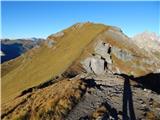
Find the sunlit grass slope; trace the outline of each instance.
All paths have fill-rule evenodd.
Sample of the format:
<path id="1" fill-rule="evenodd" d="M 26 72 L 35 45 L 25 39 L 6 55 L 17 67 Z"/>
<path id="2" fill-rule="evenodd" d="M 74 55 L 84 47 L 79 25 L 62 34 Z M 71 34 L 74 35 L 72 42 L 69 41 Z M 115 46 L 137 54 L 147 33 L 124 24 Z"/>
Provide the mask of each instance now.
<path id="1" fill-rule="evenodd" d="M 2 103 L 6 102 L 12 99 L 22 91 L 28 88 L 36 85 L 64 72 L 74 61 L 76 59 L 79 57 L 85 47 L 86 46 L 99 34 L 108 28 L 107 26 L 100 24 L 85 23 L 80 27 L 76 27 L 76 25 L 73 26 L 63 31 L 64 35 L 64 36 L 58 39 L 56 44 L 52 47 L 51 48 L 44 44 L 44 46 L 42 43 L 41 47 L 33 49 L 20 57 L 24 57 L 23 58 L 20 65 L 19 65 L 13 69 L 10 67 L 8 68 L 13 70 L 12 71 L 8 70 L 9 72 L 5 74 L 2 78 Z M 12 65 L 17 64 L 17 63 L 16 59 Z"/>

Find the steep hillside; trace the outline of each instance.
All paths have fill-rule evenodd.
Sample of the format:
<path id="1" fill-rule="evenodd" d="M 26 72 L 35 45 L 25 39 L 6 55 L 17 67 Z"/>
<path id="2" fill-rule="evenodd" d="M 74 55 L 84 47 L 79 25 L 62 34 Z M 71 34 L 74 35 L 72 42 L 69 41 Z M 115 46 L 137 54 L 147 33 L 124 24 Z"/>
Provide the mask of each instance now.
<path id="1" fill-rule="evenodd" d="M 1 118 L 5 120 L 9 119 L 28 119 L 33 120 L 37 119 L 72 120 L 87 120 L 120 119 L 120 120 L 129 118 L 138 119 L 146 119 L 150 120 L 159 118 L 160 108 L 159 86 L 160 84 L 159 77 L 160 79 L 160 61 L 152 53 L 148 54 L 148 52 L 140 48 L 129 38 L 123 34 L 122 30 L 116 27 L 100 24 L 88 23 L 77 23 L 69 28 L 55 34 L 50 35 L 47 40 L 42 42 L 39 46 L 34 48 L 17 58 L 2 64 L 2 113 Z M 130 104 L 128 109 L 126 104 Z M 129 116 L 127 111 L 131 111 Z"/>
<path id="2" fill-rule="evenodd" d="M 23 64 L 19 65 L 7 74 L 5 73 L 6 75 L 2 77 L 2 102 L 6 102 L 11 99 L 12 99 L 17 95 L 23 90 L 36 85 L 64 72 L 73 62 L 74 60 L 78 58 L 85 47 L 99 34 L 108 28 L 107 26 L 99 24 L 86 23 L 81 25 L 82 24 L 75 25 L 63 31 L 61 31 L 65 34 L 62 36 L 55 36 L 59 40 L 56 40 L 57 42 L 55 46 L 52 46 L 52 40 L 47 41 L 38 48 L 37 48 L 16 59 L 21 59 L 21 62 L 23 62 Z M 15 64 L 18 64 L 16 60 L 14 60 L 16 62 L 12 63 L 12 66 L 15 66 Z M 2 64 L 2 68 L 3 70 L 3 66 Z"/>

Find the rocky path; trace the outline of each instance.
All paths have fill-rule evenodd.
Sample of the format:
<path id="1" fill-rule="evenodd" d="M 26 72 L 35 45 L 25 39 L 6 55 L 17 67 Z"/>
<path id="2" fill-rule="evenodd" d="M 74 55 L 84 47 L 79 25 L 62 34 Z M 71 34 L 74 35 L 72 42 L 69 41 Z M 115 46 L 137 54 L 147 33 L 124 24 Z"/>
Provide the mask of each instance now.
<path id="1" fill-rule="evenodd" d="M 152 90 L 142 88 L 139 84 L 129 79 L 126 77 L 122 77 L 114 75 L 111 75 L 107 74 L 109 75 L 99 76 L 94 76 L 86 77 L 85 80 L 90 85 L 88 88 L 86 93 L 82 99 L 72 110 L 68 115 L 66 119 L 67 120 L 80 120 L 78 119 L 85 120 L 89 119 L 106 120 L 110 119 L 117 120 L 115 119 L 122 120 L 120 119 L 143 120 L 149 119 L 151 120 L 156 119 L 160 119 L 160 97 L 157 93 L 150 91 Z"/>

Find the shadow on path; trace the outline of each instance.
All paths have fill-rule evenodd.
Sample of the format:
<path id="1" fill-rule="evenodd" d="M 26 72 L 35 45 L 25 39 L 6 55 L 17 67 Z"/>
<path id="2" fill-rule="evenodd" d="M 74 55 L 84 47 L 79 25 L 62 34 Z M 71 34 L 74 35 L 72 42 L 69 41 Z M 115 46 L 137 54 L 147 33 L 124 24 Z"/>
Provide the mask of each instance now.
<path id="1" fill-rule="evenodd" d="M 147 74 L 147 75 L 135 78 L 133 79 L 137 82 L 140 83 L 143 87 L 144 88 L 150 89 L 151 90 L 159 94 L 160 94 L 160 88 L 159 90 L 160 82 L 160 73 L 149 73 L 151 74 Z"/>
<path id="2" fill-rule="evenodd" d="M 136 120 L 136 117 L 134 111 L 133 101 L 132 96 L 132 92 L 129 79 L 128 76 L 124 75 L 120 75 L 125 78 L 124 84 L 123 97 L 123 120 Z"/>

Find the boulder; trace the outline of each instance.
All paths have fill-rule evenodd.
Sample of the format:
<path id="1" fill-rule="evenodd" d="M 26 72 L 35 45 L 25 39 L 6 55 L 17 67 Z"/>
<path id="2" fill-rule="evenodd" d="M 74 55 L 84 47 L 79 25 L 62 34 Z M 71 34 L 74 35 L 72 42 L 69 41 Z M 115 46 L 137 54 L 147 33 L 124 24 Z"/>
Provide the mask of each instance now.
<path id="1" fill-rule="evenodd" d="M 98 75 L 104 74 L 105 70 L 105 61 L 102 59 L 94 57 L 94 58 L 91 59 L 91 68 L 94 73 Z"/>
<path id="2" fill-rule="evenodd" d="M 91 62 L 91 59 L 93 58 L 89 57 L 87 58 L 83 61 L 81 63 L 83 67 L 86 71 L 88 73 L 92 73 L 92 70 L 90 66 Z"/>
<path id="3" fill-rule="evenodd" d="M 88 73 L 93 73 L 97 75 L 100 75 L 105 73 L 105 69 L 106 65 L 105 67 L 105 61 L 102 59 L 96 56 L 92 56 L 94 57 L 89 57 L 85 59 L 85 60 L 81 62 L 83 66 L 87 72 Z"/>
<path id="4" fill-rule="evenodd" d="M 98 42 L 95 48 L 95 53 L 99 55 L 105 59 L 107 63 L 112 64 L 112 59 L 111 61 L 110 54 L 111 46 L 110 45 L 105 43 L 102 41 L 98 41 Z"/>

